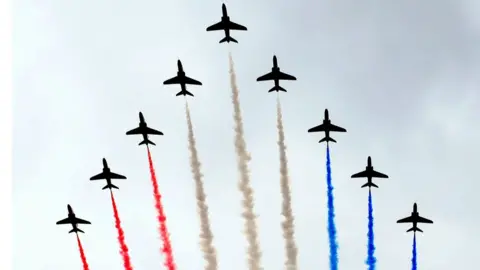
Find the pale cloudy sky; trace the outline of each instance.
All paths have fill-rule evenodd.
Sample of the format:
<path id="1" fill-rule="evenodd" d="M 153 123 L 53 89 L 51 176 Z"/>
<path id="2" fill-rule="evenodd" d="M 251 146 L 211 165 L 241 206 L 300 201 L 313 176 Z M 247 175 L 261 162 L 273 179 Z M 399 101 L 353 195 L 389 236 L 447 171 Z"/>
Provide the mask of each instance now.
<path id="1" fill-rule="evenodd" d="M 308 134 L 306 130 L 322 122 L 324 109 L 329 108 L 332 122 L 348 129 L 348 133 L 332 135 L 339 143 L 332 146 L 333 180 L 335 187 L 340 269 L 363 269 L 366 255 L 367 190 L 360 188 L 364 180 L 350 179 L 350 175 L 365 169 L 367 155 L 372 156 L 374 167 L 391 177 L 375 181 L 380 187 L 374 194 L 377 268 L 396 270 L 409 269 L 412 236 L 406 233 L 409 225 L 398 225 L 395 221 L 410 214 L 413 202 L 418 202 L 420 215 L 434 220 L 435 224 L 419 226 L 426 232 L 418 240 L 419 267 L 426 270 L 475 269 L 480 233 L 478 168 L 480 99 L 478 75 L 480 71 L 480 5 L 474 0 L 375 1 L 332 0 L 320 1 L 245 1 L 227 1 L 230 19 L 248 27 L 249 31 L 231 33 L 240 42 L 231 46 L 237 70 L 248 148 L 252 155 L 251 172 L 255 196 L 264 269 L 282 269 L 284 254 L 281 232 L 279 168 L 275 119 L 275 94 L 266 92 L 273 84 L 254 82 L 257 77 L 271 70 L 273 53 L 277 55 L 280 69 L 297 77 L 298 81 L 281 84 L 290 92 L 282 94 L 300 269 L 328 269 L 328 241 L 326 221 L 325 146 L 317 143 L 321 134 Z M 66 203 L 71 204 L 79 217 L 90 220 L 93 224 L 80 227 L 87 233 L 82 238 L 91 269 L 122 269 L 108 192 L 100 190 L 104 183 L 90 182 L 88 178 L 101 171 L 101 158 L 106 157 L 113 171 L 126 175 L 129 179 L 115 182 L 121 189 L 115 193 L 134 269 L 162 269 L 163 259 L 161 255 L 145 148 L 137 146 L 140 137 L 125 136 L 125 132 L 138 124 L 138 112 L 143 111 L 148 125 L 165 133 L 164 137 L 152 137 L 157 144 L 152 151 L 168 217 L 168 224 L 178 269 L 203 269 L 203 262 L 198 243 L 199 230 L 192 177 L 189 166 L 183 98 L 174 97 L 179 87 L 164 87 L 161 82 L 176 75 L 176 59 L 181 58 L 187 75 L 203 82 L 203 86 L 189 88 L 196 95 L 190 102 L 210 211 L 211 222 L 221 269 L 246 270 L 244 257 L 246 242 L 244 237 L 233 142 L 231 92 L 228 75 L 227 44 L 217 44 L 224 34 L 205 32 L 206 27 L 220 20 L 222 2 L 185 0 L 169 1 L 94 1 L 23 0 L 14 2 L 14 269 L 82 269 L 75 239 L 68 226 L 56 226 L 55 222 L 67 216 Z"/>

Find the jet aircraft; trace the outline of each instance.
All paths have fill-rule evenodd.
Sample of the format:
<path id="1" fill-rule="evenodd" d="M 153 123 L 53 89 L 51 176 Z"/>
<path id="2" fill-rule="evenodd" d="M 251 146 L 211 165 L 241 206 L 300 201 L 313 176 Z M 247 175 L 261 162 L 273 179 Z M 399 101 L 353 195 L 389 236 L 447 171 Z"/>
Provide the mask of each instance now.
<path id="1" fill-rule="evenodd" d="M 112 184 L 111 181 L 113 179 L 128 179 L 124 176 L 116 173 L 111 172 L 110 168 L 108 166 L 107 162 L 105 158 L 103 158 L 103 171 L 100 173 L 90 178 L 90 180 L 99 180 L 104 179 L 108 182 L 106 186 L 101 189 L 103 190 L 108 188 L 112 191 L 112 188 L 118 189 L 118 187 Z"/>
<path id="2" fill-rule="evenodd" d="M 154 135 L 163 135 L 163 133 L 157 130 L 148 127 L 147 124 L 144 119 L 142 112 L 140 112 L 139 115 L 140 120 L 139 125 L 139 127 L 133 129 L 127 132 L 126 131 L 126 135 L 136 135 L 141 134 L 143 137 L 143 141 L 139 143 L 139 145 L 146 144 L 146 145 L 150 144 L 155 145 L 155 143 L 149 140 L 148 136 L 149 134 Z"/>
<path id="3" fill-rule="evenodd" d="M 388 176 L 382 173 L 375 171 L 371 163 L 371 158 L 372 157 L 368 156 L 366 169 L 363 171 L 352 175 L 351 178 L 367 178 L 367 183 L 361 186 L 362 188 L 368 186 L 369 188 L 374 187 L 378 188 L 378 186 L 372 182 L 372 178 L 388 178 Z"/>
<path id="4" fill-rule="evenodd" d="M 331 119 L 330 121 L 329 116 L 328 109 L 325 109 L 324 118 L 323 123 L 319 125 L 308 130 L 308 132 L 325 132 L 325 137 L 319 141 L 319 143 L 323 142 L 327 142 L 327 146 L 329 141 L 336 142 L 334 139 L 329 136 L 329 132 L 346 132 L 346 129 L 343 128 L 335 125 L 331 124 Z"/>
<path id="5" fill-rule="evenodd" d="M 281 72 L 277 62 L 277 58 L 274 54 L 273 59 L 273 65 L 272 70 L 271 72 L 257 78 L 257 81 L 262 81 L 273 80 L 275 84 L 273 88 L 272 88 L 267 92 L 278 91 L 276 92 L 282 91 L 287 92 L 285 89 L 280 86 L 279 85 L 279 80 L 296 80 L 296 76 L 295 78 L 294 76 Z"/>
<path id="6" fill-rule="evenodd" d="M 238 41 L 231 37 L 230 34 L 230 30 L 240 30 L 247 31 L 247 28 L 244 26 L 236 23 L 230 20 L 230 18 L 227 13 L 227 9 L 225 5 L 226 4 L 222 4 L 222 14 L 221 21 L 210 26 L 205 30 L 208 31 L 212 31 L 223 30 L 225 33 L 225 38 L 221 39 L 219 43 L 227 42 L 228 43 L 231 41 L 237 43 L 238 43 Z"/>
<path id="7" fill-rule="evenodd" d="M 186 86 L 187 84 L 196 85 L 202 85 L 202 83 L 201 82 L 186 76 L 182 66 L 182 64 L 180 60 L 178 60 L 177 63 L 178 69 L 177 76 L 174 77 L 167 80 L 162 84 L 166 85 L 175 84 L 179 84 L 181 87 L 181 91 L 176 94 L 176 96 L 184 95 L 185 96 L 187 95 L 194 96 L 193 94 L 186 90 Z"/>
<path id="8" fill-rule="evenodd" d="M 421 217 L 417 211 L 417 205 L 415 202 L 413 206 L 413 211 L 411 214 L 411 216 L 398 220 L 397 223 L 413 223 L 413 224 L 412 228 L 408 229 L 407 232 L 413 231 L 415 234 L 415 231 L 424 232 L 419 228 L 417 227 L 417 223 L 426 223 L 433 224 L 433 221 L 423 217 Z"/>
<path id="9" fill-rule="evenodd" d="M 80 232 L 84 233 L 85 232 L 78 228 L 78 224 L 90 224 L 92 223 L 88 221 L 83 219 L 77 218 L 72 209 L 70 205 L 68 203 L 67 207 L 68 211 L 68 217 L 64 219 L 57 222 L 56 223 L 57 225 L 70 224 L 72 225 L 73 229 L 69 231 L 69 233 L 76 232 L 74 233 Z"/>

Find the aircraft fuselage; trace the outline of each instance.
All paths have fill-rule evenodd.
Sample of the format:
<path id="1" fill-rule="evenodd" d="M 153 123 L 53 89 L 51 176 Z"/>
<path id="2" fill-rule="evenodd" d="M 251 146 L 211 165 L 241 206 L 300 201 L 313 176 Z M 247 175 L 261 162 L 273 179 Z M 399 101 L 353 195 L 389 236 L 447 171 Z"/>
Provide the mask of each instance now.
<path id="1" fill-rule="evenodd" d="M 224 28 L 225 35 L 228 39 L 230 36 L 230 29 L 227 27 Z"/>
<path id="2" fill-rule="evenodd" d="M 222 16 L 221 20 L 224 26 L 224 30 L 226 37 L 230 37 L 230 29 L 228 27 L 230 21 L 225 4 L 222 4 Z"/>
<path id="3" fill-rule="evenodd" d="M 279 69 L 278 64 L 276 56 L 274 54 L 273 59 L 273 63 L 272 72 L 274 75 L 274 83 L 277 88 L 279 86 L 279 82 L 278 75 L 280 71 L 280 67 Z M 278 93 L 278 90 L 277 91 Z"/>
<path id="4" fill-rule="evenodd" d="M 413 210 L 413 212 L 411 212 L 412 220 L 412 224 L 414 229 L 415 228 L 416 230 L 417 226 L 417 222 L 419 215 L 418 211 L 417 210 L 417 205 L 418 204 L 414 203 Z"/>
<path id="5" fill-rule="evenodd" d="M 70 205 L 67 205 L 68 213 L 68 218 L 71 222 L 71 224 L 75 230 L 77 227 L 77 225 L 75 221 L 75 217 L 76 217 L 73 211 L 73 210 Z"/>
<path id="6" fill-rule="evenodd" d="M 73 210 L 70 205 L 67 205 L 68 213 L 68 217 L 74 216 L 72 217 L 76 216 L 75 215 L 73 211 Z"/>
<path id="7" fill-rule="evenodd" d="M 139 121 L 139 124 L 141 127 L 142 123 L 145 123 L 144 117 L 141 111 L 139 114 L 140 123 Z"/>
<path id="8" fill-rule="evenodd" d="M 107 182 L 108 184 L 112 183 L 109 181 L 111 180 L 109 176 L 111 171 L 110 172 L 110 168 L 109 168 L 107 163 L 105 159 L 103 159 L 104 164 L 103 173 L 105 174 L 105 178 L 104 178 Z"/>
<path id="9" fill-rule="evenodd" d="M 324 124 L 326 120 L 327 122 L 328 120 L 328 124 L 330 124 L 329 115 L 328 109 L 325 109 L 324 116 Z"/>
<path id="10" fill-rule="evenodd" d="M 325 115 L 325 120 L 324 118 L 323 124 L 328 127 L 328 124 L 329 126 L 331 122 L 328 118 L 328 110 Z M 327 127 L 325 130 L 325 136 L 326 138 L 330 138 L 329 135 L 330 130 Z"/>
<path id="11" fill-rule="evenodd" d="M 222 19 L 226 17 L 228 19 L 227 9 L 225 4 L 222 4 Z"/>

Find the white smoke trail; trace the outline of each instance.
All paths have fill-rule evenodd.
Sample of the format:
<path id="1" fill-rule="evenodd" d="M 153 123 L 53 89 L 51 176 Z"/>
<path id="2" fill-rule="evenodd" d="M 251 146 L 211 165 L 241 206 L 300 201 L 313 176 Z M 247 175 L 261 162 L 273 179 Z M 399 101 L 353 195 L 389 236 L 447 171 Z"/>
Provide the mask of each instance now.
<path id="1" fill-rule="evenodd" d="M 201 169 L 201 165 L 196 147 L 196 141 L 194 135 L 190 112 L 187 101 L 186 103 L 186 114 L 188 129 L 188 136 L 190 155 L 191 153 L 190 160 L 191 170 L 195 181 L 196 189 L 197 208 L 201 223 L 200 244 L 204 258 L 207 263 L 204 270 L 217 270 L 217 259 L 216 250 L 213 245 L 213 236 L 210 224 L 208 207 L 206 203 L 206 197 L 203 184 Z"/>
<path id="2" fill-rule="evenodd" d="M 239 98 L 239 91 L 236 82 L 236 77 L 233 60 L 231 53 L 229 51 L 229 69 L 232 92 L 232 100 L 234 108 L 235 134 L 235 147 L 237 155 L 237 164 L 240 175 L 240 182 L 238 183 L 238 187 L 243 195 L 243 200 L 242 204 L 244 209 L 242 215 L 245 219 L 245 231 L 248 243 L 248 264 L 249 270 L 261 270 L 261 254 L 258 242 L 258 237 L 256 221 L 256 216 L 254 213 L 254 209 L 253 190 L 250 185 L 250 180 L 248 164 L 251 158 L 246 149 L 246 145 L 244 137 L 243 123 L 241 114 Z"/>
<path id="3" fill-rule="evenodd" d="M 297 254 L 298 252 L 294 237 L 294 219 L 291 204 L 291 193 L 289 184 L 288 163 L 286 153 L 285 137 L 283 124 L 281 107 L 279 99 L 277 95 L 277 118 L 278 140 L 280 159 L 280 179 L 281 191 L 283 199 L 282 210 L 282 214 L 286 219 L 282 222 L 283 236 L 284 236 L 286 253 L 285 269 L 290 270 L 297 270 Z"/>

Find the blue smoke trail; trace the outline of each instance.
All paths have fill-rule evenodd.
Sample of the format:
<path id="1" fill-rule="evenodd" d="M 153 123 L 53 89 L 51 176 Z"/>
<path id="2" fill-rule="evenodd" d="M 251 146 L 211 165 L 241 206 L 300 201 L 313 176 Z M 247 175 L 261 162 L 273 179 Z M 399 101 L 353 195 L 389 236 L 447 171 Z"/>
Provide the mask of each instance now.
<path id="1" fill-rule="evenodd" d="M 371 190 L 369 190 L 368 203 L 368 235 L 367 233 L 368 239 L 368 244 L 367 259 L 365 262 L 368 266 L 368 270 L 375 270 L 376 268 L 376 261 L 377 261 L 374 255 L 375 248 L 374 241 L 374 232 L 373 227 L 374 223 L 373 212 L 373 206 L 372 199 Z"/>
<path id="2" fill-rule="evenodd" d="M 416 240 L 415 231 L 414 234 L 413 240 L 412 255 L 412 270 L 417 270 L 417 255 L 416 244 Z"/>
<path id="3" fill-rule="evenodd" d="M 328 201 L 327 199 L 328 211 L 328 231 L 329 237 L 330 259 L 330 270 L 338 270 L 338 254 L 337 256 L 338 245 L 336 239 L 336 227 L 334 217 L 335 217 L 334 210 L 334 202 L 332 179 L 330 156 L 330 151 L 327 143 L 326 165 L 327 171 L 327 193 Z"/>

